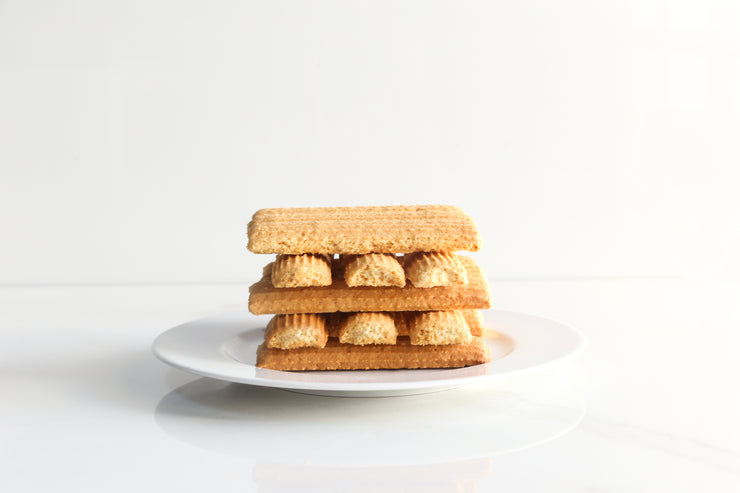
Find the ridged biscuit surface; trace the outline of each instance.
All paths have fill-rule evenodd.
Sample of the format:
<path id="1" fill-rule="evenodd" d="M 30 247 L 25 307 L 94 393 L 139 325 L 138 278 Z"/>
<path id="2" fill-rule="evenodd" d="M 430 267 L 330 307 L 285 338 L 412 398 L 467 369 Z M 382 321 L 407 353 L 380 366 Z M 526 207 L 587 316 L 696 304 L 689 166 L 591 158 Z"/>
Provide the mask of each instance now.
<path id="1" fill-rule="evenodd" d="M 449 252 L 418 252 L 407 256 L 404 260 L 405 274 L 413 286 L 418 287 L 427 288 L 438 286 L 461 285 L 466 284 L 468 281 L 465 269 L 459 258 L 455 253 Z"/>
<path id="2" fill-rule="evenodd" d="M 485 329 L 482 316 L 480 310 L 459 310 L 467 322 L 472 336 L 482 336 Z M 393 318 L 394 323 L 398 336 L 408 336 L 408 318 L 420 312 L 385 312 Z M 352 313 L 332 313 L 326 315 L 326 326 L 330 338 L 338 338 L 340 326 L 343 320 L 352 315 Z"/>
<path id="3" fill-rule="evenodd" d="M 408 323 L 408 328 L 409 338 L 412 345 L 434 345 L 468 343 L 472 338 L 471 333 L 463 314 L 459 311 L 441 311 L 423 312 L 409 316 Z"/>
<path id="4" fill-rule="evenodd" d="M 490 352 L 484 341 L 476 336 L 469 343 L 448 345 L 411 346 L 408 338 L 398 338 L 396 345 L 367 345 L 363 346 L 342 344 L 335 340 L 329 340 L 324 348 L 305 348 L 286 350 L 268 348 L 263 344 L 259 346 L 257 353 L 257 366 L 266 369 L 295 371 L 308 370 L 351 370 L 433 368 L 455 368 L 490 362 Z"/>
<path id="5" fill-rule="evenodd" d="M 387 313 L 369 312 L 360 312 L 345 317 L 340 324 L 338 334 L 338 338 L 340 343 L 360 345 L 375 344 L 396 344 L 397 332 L 393 317 Z"/>
<path id="6" fill-rule="evenodd" d="M 348 287 L 344 281 L 335 277 L 331 286 L 287 289 L 273 288 L 269 278 L 264 278 L 250 287 L 249 310 L 254 314 L 327 313 L 333 312 L 386 311 L 417 311 L 490 308 L 490 295 L 488 283 L 481 270 L 473 260 L 467 257 L 460 257 L 467 272 L 469 281 L 466 285 L 427 288 L 403 287 Z"/>
<path id="7" fill-rule="evenodd" d="M 307 253 L 344 254 L 386 253 L 408 253 L 420 251 L 479 251 L 481 241 L 476 225 L 470 217 L 457 207 L 442 205 L 424 205 L 418 206 L 323 207 L 319 208 L 287 208 L 263 209 L 256 212 L 248 226 L 248 249 L 256 253 L 300 254 Z"/>
<path id="8" fill-rule="evenodd" d="M 287 349 L 292 349 L 304 347 L 314 347 L 321 348 L 325 346 L 328 338 L 328 333 L 325 324 L 325 316 L 317 314 L 291 314 L 289 315 L 277 315 L 270 320 L 265 331 L 265 345 L 270 348 Z"/>
<path id="9" fill-rule="evenodd" d="M 460 310 L 468 325 L 472 336 L 482 336 L 485 329 L 484 324 L 482 313 L 478 310 Z"/>
<path id="10" fill-rule="evenodd" d="M 328 256 L 312 254 L 292 255 L 280 254 L 272 264 L 271 275 L 271 281 L 273 286 L 277 288 L 286 288 L 320 286 L 326 286 L 331 285 L 332 281 L 331 261 Z"/>
<path id="11" fill-rule="evenodd" d="M 401 287 L 405 286 L 406 275 L 403 268 L 394 255 L 390 254 L 366 254 L 353 256 L 343 261 L 344 267 L 344 280 L 349 287 L 368 286 L 394 286 Z"/>

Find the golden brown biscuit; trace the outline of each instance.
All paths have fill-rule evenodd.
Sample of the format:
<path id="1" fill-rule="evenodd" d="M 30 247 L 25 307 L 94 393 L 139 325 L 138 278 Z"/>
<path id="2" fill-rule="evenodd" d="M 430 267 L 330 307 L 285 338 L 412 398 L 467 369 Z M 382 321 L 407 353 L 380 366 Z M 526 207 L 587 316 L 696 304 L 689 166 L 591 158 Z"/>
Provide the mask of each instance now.
<path id="1" fill-rule="evenodd" d="M 469 327 L 472 336 L 482 336 L 485 329 L 484 324 L 482 313 L 478 310 L 460 310 L 464 317 Z"/>
<path id="2" fill-rule="evenodd" d="M 348 287 L 344 281 L 335 277 L 331 286 L 287 289 L 273 288 L 269 278 L 264 278 L 250 287 L 249 310 L 254 314 L 319 313 L 373 311 L 403 311 L 469 309 L 481 309 L 490 308 L 490 295 L 488 283 L 482 271 L 472 259 L 462 256 L 460 258 L 468 274 L 468 284 L 442 287 L 418 288 L 408 285 L 404 288 L 396 287 Z"/>
<path id="3" fill-rule="evenodd" d="M 397 336 L 407 336 L 408 334 L 405 324 L 405 312 L 348 312 L 346 313 L 340 312 L 326 314 L 326 325 L 329 337 L 339 339 L 340 329 L 348 318 L 360 313 L 381 313 L 390 316 L 394 323 L 394 327 L 396 328 Z"/>
<path id="4" fill-rule="evenodd" d="M 408 328 L 409 338 L 412 345 L 433 345 L 456 344 L 465 343 L 469 342 L 472 338 L 469 328 L 462 313 L 456 310 L 442 311 L 422 312 L 409 316 L 408 323 Z"/>
<path id="5" fill-rule="evenodd" d="M 481 337 L 485 329 L 482 316 L 480 310 L 460 310 L 468 324 L 472 336 Z M 408 336 L 408 325 L 407 321 L 408 317 L 419 313 L 417 312 L 384 312 L 393 317 L 395 326 L 399 336 Z M 338 338 L 339 334 L 339 327 L 342 320 L 352 313 L 333 313 L 331 314 L 326 314 L 326 326 L 330 338 Z"/>
<path id="6" fill-rule="evenodd" d="M 476 225 L 470 217 L 457 207 L 441 205 L 412 206 L 332 207 L 263 209 L 256 212 L 248 226 L 248 249 L 256 253 L 274 253 L 293 254 L 312 253 L 341 254 L 389 253 L 408 253 L 420 251 L 456 251 L 460 250 L 479 251 L 481 241 Z"/>
<path id="7" fill-rule="evenodd" d="M 359 345 L 376 344 L 396 344 L 397 332 L 393 317 L 386 313 L 370 312 L 361 312 L 346 316 L 340 323 L 338 333 L 339 342 L 349 344 Z"/>
<path id="8" fill-rule="evenodd" d="M 399 336 L 408 336 L 408 322 L 407 322 L 409 314 L 415 312 L 407 312 L 385 312 L 393 317 L 394 323 Z"/>
<path id="9" fill-rule="evenodd" d="M 308 254 L 296 255 L 290 255 L 280 254 L 272 264 L 271 275 L 271 279 L 272 285 L 276 288 L 288 288 L 318 286 L 326 286 L 331 285 L 332 281 L 331 261 L 329 257 L 325 255 Z"/>
<path id="10" fill-rule="evenodd" d="M 407 255 L 404 261 L 405 274 L 413 286 L 421 288 L 428 288 L 438 286 L 465 285 L 468 281 L 465 269 L 457 254 L 450 252 L 420 252 Z"/>
<path id="11" fill-rule="evenodd" d="M 480 337 L 476 337 L 466 344 L 412 346 L 408 338 L 398 338 L 396 345 L 356 345 L 342 344 L 335 340 L 329 340 L 324 348 L 304 348 L 285 350 L 268 348 L 263 344 L 259 346 L 257 353 L 257 366 L 266 369 L 295 371 L 300 370 L 356 370 L 418 368 L 451 368 L 475 365 L 490 362 L 490 350 Z"/>
<path id="12" fill-rule="evenodd" d="M 312 347 L 321 348 L 325 346 L 328 338 L 328 334 L 325 323 L 325 316 L 318 314 L 292 314 L 288 315 L 275 315 L 268 324 L 265 333 L 265 345 L 270 348 L 285 349 L 292 349 L 304 347 Z"/>
<path id="13" fill-rule="evenodd" d="M 369 286 L 396 286 L 401 287 L 405 286 L 406 277 L 403 268 L 394 255 L 373 253 L 353 256 L 346 256 L 343 258 L 344 270 L 344 279 L 348 287 Z"/>

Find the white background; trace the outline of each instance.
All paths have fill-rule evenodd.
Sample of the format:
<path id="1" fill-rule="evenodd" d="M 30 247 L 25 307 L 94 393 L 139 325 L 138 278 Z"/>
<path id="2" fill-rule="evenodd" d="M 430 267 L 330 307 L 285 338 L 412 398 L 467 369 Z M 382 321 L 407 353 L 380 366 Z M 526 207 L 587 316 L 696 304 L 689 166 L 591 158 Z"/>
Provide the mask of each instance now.
<path id="1" fill-rule="evenodd" d="M 0 0 L 0 396 L 0 491 L 180 491 L 376 491 L 740 492 L 740 358 L 740 2 L 735 0 L 377 1 Z M 269 258 L 246 252 L 246 225 L 254 211 L 263 207 L 451 202 L 476 218 L 486 244 L 476 258 L 490 273 L 494 309 L 523 312 L 565 322 L 583 331 L 590 344 L 581 356 L 550 371 L 415 397 L 342 399 L 308 396 L 196 377 L 155 361 L 149 345 L 164 330 L 207 315 L 246 312 L 248 288 Z M 373 455 L 377 467 L 347 468 L 347 461 Z M 264 327 L 265 316 L 252 318 L 251 327 Z"/>
<path id="2" fill-rule="evenodd" d="M 740 8 L 735 1 L 395 2 L 262 2 L 38 1 L 0 0 L 0 282 L 5 284 L 74 283 L 250 282 L 267 259 L 246 252 L 246 225 L 252 213 L 261 207 L 422 203 L 449 203 L 461 206 L 476 219 L 486 244 L 477 258 L 493 278 L 668 277 L 725 279 L 740 277 L 740 171 Z"/>

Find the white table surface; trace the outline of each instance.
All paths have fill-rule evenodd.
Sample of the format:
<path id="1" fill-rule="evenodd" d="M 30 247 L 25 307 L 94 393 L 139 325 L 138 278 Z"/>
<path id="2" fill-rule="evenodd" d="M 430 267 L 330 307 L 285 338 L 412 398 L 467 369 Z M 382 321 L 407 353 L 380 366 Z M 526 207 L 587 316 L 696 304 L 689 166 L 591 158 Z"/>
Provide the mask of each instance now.
<path id="1" fill-rule="evenodd" d="M 151 356 L 150 343 L 160 332 L 193 318 L 245 308 L 247 285 L 28 287 L 0 288 L 0 391 L 0 490 L 5 491 L 477 491 L 576 491 L 623 492 L 689 491 L 740 492 L 740 357 L 740 282 L 639 279 L 584 280 L 491 282 L 496 307 L 544 316 L 572 324 L 587 335 L 590 347 L 579 358 L 542 373 L 432 394 L 387 398 L 344 398 L 320 397 L 227 383 L 199 377 L 169 368 Z"/>

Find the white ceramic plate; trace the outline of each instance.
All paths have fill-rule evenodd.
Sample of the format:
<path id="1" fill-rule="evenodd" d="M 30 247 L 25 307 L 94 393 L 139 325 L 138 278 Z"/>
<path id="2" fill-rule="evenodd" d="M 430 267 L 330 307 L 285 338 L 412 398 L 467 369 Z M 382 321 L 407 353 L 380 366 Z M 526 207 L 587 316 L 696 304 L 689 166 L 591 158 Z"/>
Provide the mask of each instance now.
<path id="1" fill-rule="evenodd" d="M 390 370 L 355 371 L 289 372 L 263 369 L 255 367 L 257 346 L 262 342 L 264 333 L 264 319 L 255 317 L 247 312 L 239 312 L 196 320 L 173 328 L 157 337 L 152 346 L 154 354 L 165 363 L 189 372 L 226 381 L 277 388 L 319 395 L 358 396 L 388 396 L 426 393 L 513 376 L 542 369 L 575 356 L 585 349 L 585 337 L 576 330 L 558 322 L 520 313 L 493 310 L 485 312 L 486 331 L 484 338 L 491 349 L 492 363 L 456 369 Z"/>

